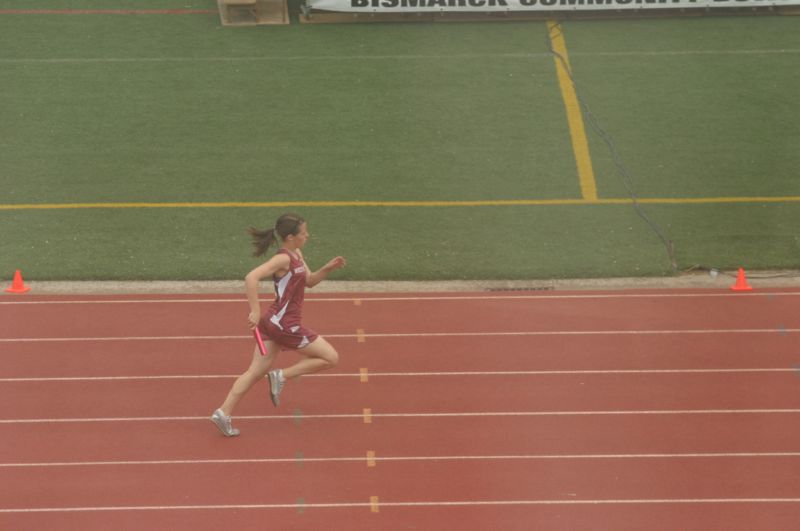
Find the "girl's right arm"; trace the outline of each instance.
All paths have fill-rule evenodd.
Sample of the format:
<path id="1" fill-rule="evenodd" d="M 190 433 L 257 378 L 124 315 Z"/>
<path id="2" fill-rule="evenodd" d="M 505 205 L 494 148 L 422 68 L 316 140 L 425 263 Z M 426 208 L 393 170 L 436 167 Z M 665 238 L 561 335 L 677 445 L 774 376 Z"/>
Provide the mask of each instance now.
<path id="1" fill-rule="evenodd" d="M 248 273 L 245 278 L 245 288 L 247 297 L 250 307 L 250 313 L 248 317 L 248 322 L 251 329 L 257 326 L 261 316 L 260 304 L 258 294 L 259 284 L 262 279 L 269 277 L 282 272 L 288 272 L 290 265 L 290 259 L 288 255 L 284 254 L 275 254 L 271 259 L 257 267 Z"/>

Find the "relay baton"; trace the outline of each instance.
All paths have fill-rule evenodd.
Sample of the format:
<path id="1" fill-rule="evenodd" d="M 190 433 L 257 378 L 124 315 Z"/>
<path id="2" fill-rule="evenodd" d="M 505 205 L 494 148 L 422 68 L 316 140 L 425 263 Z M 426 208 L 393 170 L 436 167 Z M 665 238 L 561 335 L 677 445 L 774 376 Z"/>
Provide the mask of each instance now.
<path id="1" fill-rule="evenodd" d="M 253 334 L 257 342 L 261 355 L 265 356 L 267 353 L 263 340 L 258 327 L 253 329 Z"/>

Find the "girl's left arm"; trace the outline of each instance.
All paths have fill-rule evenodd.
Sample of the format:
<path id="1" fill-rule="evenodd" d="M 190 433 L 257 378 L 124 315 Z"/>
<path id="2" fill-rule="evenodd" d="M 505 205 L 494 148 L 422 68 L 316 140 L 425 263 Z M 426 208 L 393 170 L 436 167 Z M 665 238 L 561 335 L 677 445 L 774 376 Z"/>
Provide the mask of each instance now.
<path id="1" fill-rule="evenodd" d="M 329 273 L 345 266 L 346 264 L 346 258 L 338 256 L 328 262 L 325 266 L 312 273 L 306 262 L 306 287 L 313 287 L 318 284 L 327 277 Z"/>

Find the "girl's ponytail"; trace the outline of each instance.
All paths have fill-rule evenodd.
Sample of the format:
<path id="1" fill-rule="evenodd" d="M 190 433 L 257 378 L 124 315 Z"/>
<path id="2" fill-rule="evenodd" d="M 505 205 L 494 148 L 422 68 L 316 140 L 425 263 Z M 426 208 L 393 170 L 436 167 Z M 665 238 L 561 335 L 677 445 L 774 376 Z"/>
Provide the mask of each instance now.
<path id="1" fill-rule="evenodd" d="M 266 253 L 279 236 L 282 241 L 290 235 L 297 235 L 300 231 L 300 227 L 305 221 L 301 216 L 294 214 L 287 213 L 278 218 L 275 227 L 261 231 L 252 226 L 247 229 L 252 238 L 252 243 L 255 248 L 253 256 L 260 256 Z"/>
<path id="2" fill-rule="evenodd" d="M 255 248 L 252 256 L 260 256 L 266 253 L 276 240 L 275 233 L 275 229 L 273 228 L 261 231 L 252 226 L 247 229 L 252 238 L 252 243 Z"/>

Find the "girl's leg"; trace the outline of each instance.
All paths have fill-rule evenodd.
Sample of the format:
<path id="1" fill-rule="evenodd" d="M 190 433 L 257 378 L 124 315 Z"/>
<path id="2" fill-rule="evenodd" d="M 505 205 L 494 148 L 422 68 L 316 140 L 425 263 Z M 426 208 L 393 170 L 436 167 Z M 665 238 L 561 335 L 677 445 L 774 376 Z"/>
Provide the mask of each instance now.
<path id="1" fill-rule="evenodd" d="M 223 404 L 220 408 L 226 416 L 230 416 L 238 403 L 254 384 L 261 380 L 267 374 L 276 354 L 280 348 L 278 344 L 270 340 L 264 342 L 268 355 L 262 356 L 257 346 L 254 349 L 253 358 L 250 366 L 247 371 L 237 378 L 227 396 Z"/>
<path id="2" fill-rule="evenodd" d="M 331 344 L 326 341 L 323 337 L 320 336 L 311 343 L 297 352 L 306 357 L 292 366 L 282 370 L 284 380 L 297 377 L 304 374 L 308 374 L 331 368 L 337 365 L 339 357 L 337 352 Z"/>
<path id="3" fill-rule="evenodd" d="M 269 372 L 271 398 L 275 407 L 280 404 L 280 394 L 286 380 L 302 375 L 316 372 L 333 367 L 338 363 L 338 354 L 334 348 L 325 339 L 320 336 L 311 343 L 302 349 L 297 351 L 306 357 L 290 367 L 282 370 L 274 370 Z"/>

